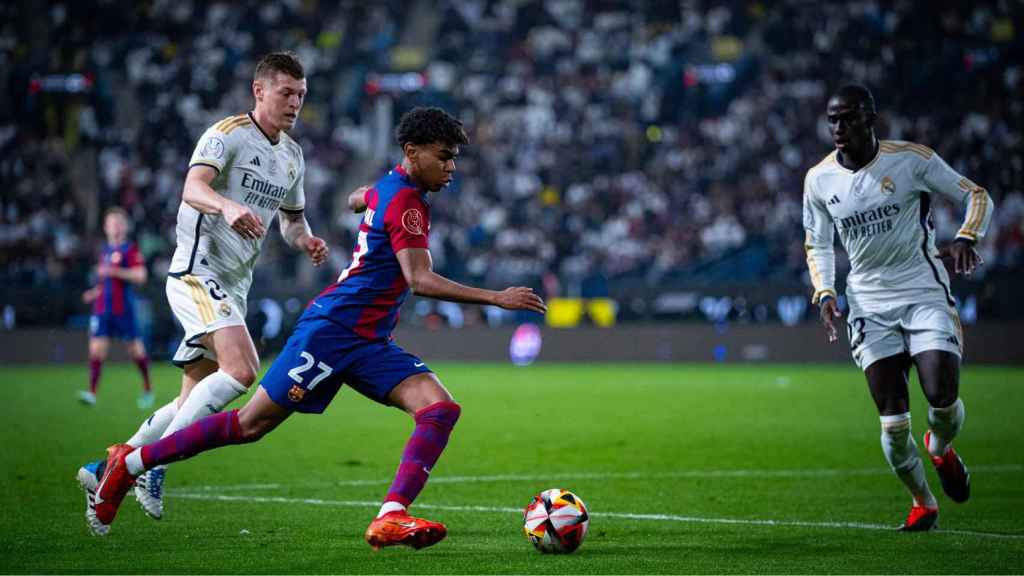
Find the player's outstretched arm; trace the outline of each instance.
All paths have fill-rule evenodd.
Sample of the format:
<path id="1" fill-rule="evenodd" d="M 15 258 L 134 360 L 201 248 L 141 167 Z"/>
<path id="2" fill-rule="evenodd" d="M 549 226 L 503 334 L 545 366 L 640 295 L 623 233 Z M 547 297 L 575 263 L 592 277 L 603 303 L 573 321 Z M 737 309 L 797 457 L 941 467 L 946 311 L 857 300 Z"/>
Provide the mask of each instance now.
<path id="1" fill-rule="evenodd" d="M 367 207 L 367 203 L 365 197 L 367 191 L 371 189 L 371 186 L 365 185 L 366 186 L 361 186 L 349 194 L 348 199 L 348 206 L 354 213 L 361 213 L 365 211 Z"/>
<path id="2" fill-rule="evenodd" d="M 183 201 L 201 213 L 215 215 L 222 215 L 232 229 L 245 239 L 257 239 L 265 234 L 264 225 L 258 216 L 248 208 L 223 196 L 215 191 L 210 185 L 218 173 L 215 168 L 204 165 L 194 165 L 187 174 L 183 192 Z"/>
<path id="3" fill-rule="evenodd" d="M 282 210 L 279 219 L 279 228 L 282 236 L 289 245 L 297 249 L 302 250 L 308 255 L 314 266 L 319 266 L 326 261 L 329 249 L 326 242 L 322 239 L 313 235 L 303 212 L 290 212 Z"/>
<path id="4" fill-rule="evenodd" d="M 415 294 L 453 302 L 472 303 L 493 305 L 512 310 L 529 310 L 543 314 L 547 311 L 543 300 L 528 287 L 511 287 L 499 292 L 462 285 L 433 272 L 431 255 L 428 249 L 420 248 L 406 248 L 399 251 L 396 255 L 407 283 Z"/>

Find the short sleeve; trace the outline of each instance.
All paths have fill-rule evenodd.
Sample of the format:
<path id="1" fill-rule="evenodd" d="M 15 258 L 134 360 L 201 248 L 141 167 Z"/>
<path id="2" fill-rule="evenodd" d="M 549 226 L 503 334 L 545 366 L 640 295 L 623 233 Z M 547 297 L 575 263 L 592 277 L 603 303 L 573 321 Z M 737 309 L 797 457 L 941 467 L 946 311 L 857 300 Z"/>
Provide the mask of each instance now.
<path id="1" fill-rule="evenodd" d="M 411 188 L 406 188 L 399 191 L 390 203 L 384 216 L 385 230 L 389 237 L 393 251 L 396 253 L 405 248 L 429 248 L 428 236 L 429 232 L 429 208 L 420 196 L 418 192 Z"/>
<path id="2" fill-rule="evenodd" d="M 199 140 L 194 150 L 189 164 L 189 168 L 199 165 L 210 166 L 221 172 L 232 154 L 231 145 L 234 140 L 220 130 L 215 125 L 206 130 Z"/>

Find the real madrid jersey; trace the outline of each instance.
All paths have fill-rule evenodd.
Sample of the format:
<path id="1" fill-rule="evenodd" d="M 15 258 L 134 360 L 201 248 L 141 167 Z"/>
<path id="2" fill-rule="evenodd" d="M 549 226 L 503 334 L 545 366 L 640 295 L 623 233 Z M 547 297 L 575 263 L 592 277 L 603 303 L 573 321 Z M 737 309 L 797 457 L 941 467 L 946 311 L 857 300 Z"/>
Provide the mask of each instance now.
<path id="1" fill-rule="evenodd" d="M 966 204 L 965 217 L 956 237 L 977 240 L 983 236 L 990 222 L 993 204 L 986 191 L 955 171 L 934 151 L 922 145 L 900 141 L 880 141 L 876 157 L 856 172 L 839 165 L 835 150 L 807 173 L 804 186 L 803 215 L 808 266 L 815 291 L 813 300 L 816 304 L 825 293 L 835 296 L 834 230 L 838 231 L 841 242 L 849 256 L 851 267 L 847 280 L 847 295 L 851 308 L 867 312 L 880 312 L 894 307 L 925 301 L 936 301 L 954 304 L 946 271 L 938 256 L 930 211 L 933 194 L 943 196 L 960 205 Z"/>
<path id="2" fill-rule="evenodd" d="M 219 171 L 211 184 L 213 189 L 224 196 L 249 208 L 268 229 L 278 210 L 300 212 L 304 209 L 304 159 L 299 145 L 282 131 L 276 144 L 264 134 L 249 113 L 227 118 L 208 128 L 198 141 L 189 166 L 206 165 Z M 221 215 L 202 214 L 182 200 L 178 210 L 176 235 L 177 245 L 170 268 L 170 275 L 201 274 L 215 275 L 237 298 L 245 299 L 252 279 L 252 272 L 264 238 L 252 240 L 244 238 L 232 229 Z"/>

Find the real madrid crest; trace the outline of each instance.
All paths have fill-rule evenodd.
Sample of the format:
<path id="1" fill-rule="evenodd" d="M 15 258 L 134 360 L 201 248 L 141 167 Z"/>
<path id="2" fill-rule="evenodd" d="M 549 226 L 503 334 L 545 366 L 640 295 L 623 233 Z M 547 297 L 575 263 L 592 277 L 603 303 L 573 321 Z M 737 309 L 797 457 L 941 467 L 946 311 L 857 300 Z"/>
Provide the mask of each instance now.
<path id="1" fill-rule="evenodd" d="M 895 186 L 894 182 L 890 176 L 884 176 L 881 182 L 880 189 L 882 194 L 887 196 L 892 195 L 895 191 Z"/>
<path id="2" fill-rule="evenodd" d="M 230 305 L 225 302 L 222 302 L 219 307 L 219 311 L 222 316 L 226 318 L 231 315 L 231 309 Z"/>
<path id="3" fill-rule="evenodd" d="M 296 176 L 296 172 L 294 164 L 291 162 L 289 162 L 288 167 L 288 177 L 289 181 L 294 181 Z"/>

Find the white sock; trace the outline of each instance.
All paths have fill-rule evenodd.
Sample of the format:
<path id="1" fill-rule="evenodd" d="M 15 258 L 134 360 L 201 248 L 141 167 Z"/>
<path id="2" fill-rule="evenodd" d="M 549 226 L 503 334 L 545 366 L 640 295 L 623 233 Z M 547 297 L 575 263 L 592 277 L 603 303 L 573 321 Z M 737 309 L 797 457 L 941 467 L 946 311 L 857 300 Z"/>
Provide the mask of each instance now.
<path id="1" fill-rule="evenodd" d="M 171 422 L 178 411 L 177 398 L 157 410 L 147 419 L 142 423 L 138 430 L 126 443 L 133 447 L 140 447 L 158 440 Z"/>
<path id="2" fill-rule="evenodd" d="M 238 397 L 246 393 L 247 388 L 231 376 L 222 370 L 218 370 L 198 382 L 189 394 L 186 400 L 179 408 L 177 413 L 160 438 L 165 438 L 189 425 L 203 417 L 218 412 Z"/>
<path id="3" fill-rule="evenodd" d="M 405 511 L 406 507 L 400 503 L 395 501 L 388 501 L 384 502 L 377 516 L 378 519 L 388 513 L 395 511 Z"/>
<path id="4" fill-rule="evenodd" d="M 146 471 L 141 456 L 141 448 L 135 448 L 126 458 L 126 468 L 131 475 L 137 477 Z"/>
<path id="5" fill-rule="evenodd" d="M 903 414 L 880 417 L 882 429 L 881 442 L 883 452 L 892 469 L 907 487 L 913 496 L 915 503 L 929 507 L 937 507 L 937 502 L 928 485 L 923 465 L 918 453 L 917 448 L 912 436 L 911 421 L 911 416 L 908 412 Z"/>
<path id="6" fill-rule="evenodd" d="M 928 413 L 928 420 L 931 432 L 927 448 L 928 452 L 935 457 L 942 457 L 948 446 L 961 430 L 965 419 L 965 411 L 963 401 L 958 398 L 953 404 L 944 408 L 938 408 L 930 407 Z"/>

